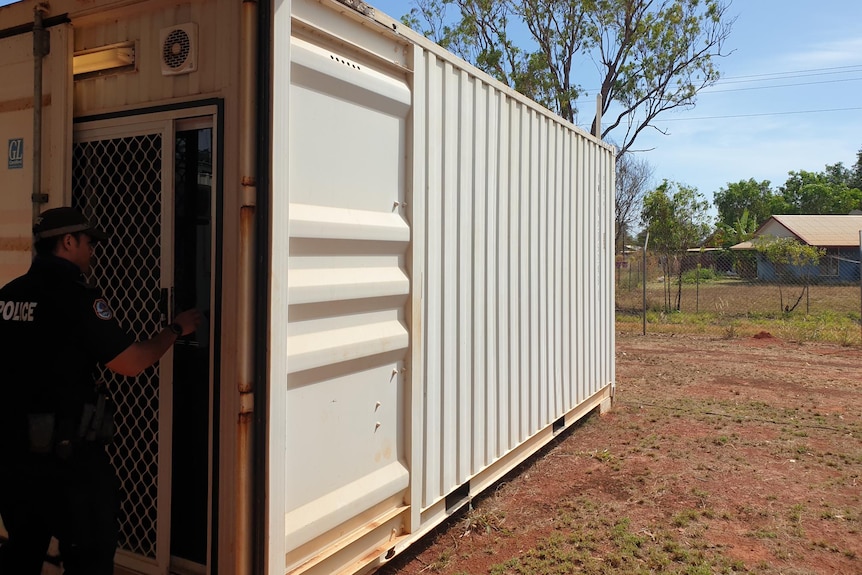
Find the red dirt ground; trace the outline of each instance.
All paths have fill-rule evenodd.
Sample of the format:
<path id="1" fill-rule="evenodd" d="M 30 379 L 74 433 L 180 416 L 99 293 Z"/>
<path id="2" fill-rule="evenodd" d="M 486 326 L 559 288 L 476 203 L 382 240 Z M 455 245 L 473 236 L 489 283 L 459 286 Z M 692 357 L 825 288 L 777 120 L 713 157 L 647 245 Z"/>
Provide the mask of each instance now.
<path id="1" fill-rule="evenodd" d="M 684 573 L 693 552 L 711 568 L 697 573 L 822 574 L 862 574 L 862 350 L 823 344 L 786 342 L 762 332 L 753 337 L 726 340 L 693 336 L 617 335 L 617 388 L 614 409 L 603 416 L 593 415 L 475 502 L 472 512 L 463 513 L 377 572 L 381 575 L 460 574 L 511 573 L 542 573 L 515 565 L 558 535 L 582 537 L 584 530 L 597 528 L 590 554 L 602 563 L 599 571 L 575 569 L 560 572 L 624 574 L 632 567 L 618 566 L 613 545 L 602 539 L 601 527 L 625 521 L 629 531 L 660 552 L 676 548 L 675 559 L 664 568 L 642 571 Z"/>

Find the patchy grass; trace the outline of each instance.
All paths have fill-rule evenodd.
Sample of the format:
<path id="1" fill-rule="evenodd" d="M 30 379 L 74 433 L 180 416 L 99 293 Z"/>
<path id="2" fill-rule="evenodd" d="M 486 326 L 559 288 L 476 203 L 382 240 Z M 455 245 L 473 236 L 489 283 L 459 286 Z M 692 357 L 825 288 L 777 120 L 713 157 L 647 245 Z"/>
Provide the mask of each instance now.
<path id="1" fill-rule="evenodd" d="M 498 486 L 448 529 L 435 535 L 427 550 L 384 568 L 380 575 L 560 575 L 567 574 L 606 575 L 822 575 L 862 573 L 862 383 L 858 376 L 862 351 L 840 345 L 793 343 L 775 340 L 674 335 L 632 336 L 617 332 L 617 395 L 612 412 L 585 420 L 540 457 L 528 463 Z"/>
<path id="2" fill-rule="evenodd" d="M 662 334 L 686 333 L 728 339 L 750 337 L 763 332 L 788 341 L 833 343 L 843 346 L 862 346 L 862 333 L 858 313 L 839 314 L 834 312 L 824 312 L 816 314 L 753 314 L 749 316 L 735 317 L 712 313 L 665 312 L 650 310 L 647 314 L 647 333 Z M 643 332 L 642 315 L 618 312 L 616 318 L 618 330 L 622 333 L 634 333 Z"/>
<path id="3" fill-rule="evenodd" d="M 860 285 L 811 285 L 806 295 L 801 285 L 782 286 L 783 300 L 779 294 L 779 286 L 733 279 L 724 279 L 695 286 L 683 285 L 680 311 L 664 311 L 664 285 L 660 282 L 650 282 L 647 286 L 647 330 L 651 333 L 687 333 L 730 338 L 751 336 L 763 330 L 786 340 L 828 342 L 846 346 L 862 346 L 862 330 L 860 326 Z M 628 333 L 639 331 L 642 327 L 643 294 L 640 286 L 629 287 L 622 282 L 615 293 L 618 327 Z M 803 297 L 794 310 L 788 313 L 783 309 L 796 303 L 801 293 Z M 676 303 L 676 286 L 672 286 L 672 303 Z"/>
<path id="4" fill-rule="evenodd" d="M 631 519 L 624 516 L 615 518 L 619 510 L 608 509 L 605 503 L 586 499 L 578 499 L 560 503 L 566 511 L 557 523 L 557 530 L 519 557 L 491 566 L 488 572 L 492 575 L 533 575 L 582 573 L 588 575 L 622 574 L 643 575 L 658 573 L 671 573 L 691 575 L 733 573 L 741 572 L 743 567 L 740 563 L 726 558 L 706 541 L 698 530 L 681 537 L 679 530 L 660 528 L 651 530 L 634 525 Z M 695 510 L 681 522 L 687 524 L 700 515 Z"/>
<path id="5" fill-rule="evenodd" d="M 718 281 L 702 283 L 698 286 L 687 284 L 682 286 L 681 311 L 685 313 L 710 313 L 726 317 L 743 317 L 756 315 L 775 316 L 783 315 L 784 306 L 793 306 L 801 294 L 802 296 L 792 314 L 810 314 L 833 313 L 840 315 L 855 314 L 858 320 L 860 309 L 860 288 L 859 284 L 843 285 L 811 285 L 807 294 L 803 291 L 803 285 L 783 285 L 779 294 L 779 285 L 724 278 Z M 617 309 L 627 313 L 638 312 L 643 309 L 643 291 L 640 285 L 630 287 L 624 282 L 618 282 L 616 292 Z M 664 300 L 664 284 L 659 281 L 650 281 L 647 285 L 647 310 L 661 310 Z M 675 281 L 671 288 L 672 303 L 676 303 L 677 287 Z"/>

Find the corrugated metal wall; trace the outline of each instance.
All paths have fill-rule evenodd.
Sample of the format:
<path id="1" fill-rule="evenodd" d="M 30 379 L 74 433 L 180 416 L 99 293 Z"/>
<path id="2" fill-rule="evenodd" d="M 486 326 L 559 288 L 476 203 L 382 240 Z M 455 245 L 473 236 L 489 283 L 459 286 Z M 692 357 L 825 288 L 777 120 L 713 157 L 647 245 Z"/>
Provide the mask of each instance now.
<path id="1" fill-rule="evenodd" d="M 294 0 L 292 5 L 290 109 L 290 203 L 272 217 L 289 216 L 287 363 L 284 493 L 287 573 L 353 573 L 383 562 L 440 523 L 460 505 L 534 453 L 558 431 L 610 398 L 613 375 L 613 216 L 614 162 L 612 149 L 381 14 L 379 25 L 332 1 Z M 283 376 L 273 373 L 273 385 L 282 386 Z"/>
<path id="2" fill-rule="evenodd" d="M 612 223 L 613 153 L 526 100 L 460 66 L 458 61 L 417 47 L 414 82 L 415 182 L 414 215 L 423 220 L 413 230 L 425 265 L 413 273 L 422 293 L 422 378 L 424 430 L 421 506 L 426 509 L 606 386 L 613 380 Z"/>

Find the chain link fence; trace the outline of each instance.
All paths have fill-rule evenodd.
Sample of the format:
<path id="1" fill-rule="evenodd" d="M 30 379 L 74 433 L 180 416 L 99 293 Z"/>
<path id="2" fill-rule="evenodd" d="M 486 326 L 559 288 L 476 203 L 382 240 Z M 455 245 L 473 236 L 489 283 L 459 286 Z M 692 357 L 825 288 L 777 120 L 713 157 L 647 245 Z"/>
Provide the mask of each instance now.
<path id="1" fill-rule="evenodd" d="M 667 261 L 657 254 L 648 252 L 645 266 L 642 250 L 633 250 L 616 256 L 616 308 L 618 329 L 630 331 L 710 334 L 725 337 L 750 336 L 771 336 L 800 341 L 827 341 L 848 345 L 862 345 L 862 311 L 862 288 L 859 277 L 859 250 L 842 251 L 824 257 L 816 268 L 778 270 L 752 252 L 741 254 L 719 249 L 693 251 Z"/>

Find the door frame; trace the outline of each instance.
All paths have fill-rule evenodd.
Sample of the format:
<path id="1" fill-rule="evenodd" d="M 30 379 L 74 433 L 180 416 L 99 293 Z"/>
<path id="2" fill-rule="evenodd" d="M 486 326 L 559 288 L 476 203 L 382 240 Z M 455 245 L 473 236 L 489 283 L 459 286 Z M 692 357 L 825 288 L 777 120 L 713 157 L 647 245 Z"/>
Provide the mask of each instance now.
<path id="1" fill-rule="evenodd" d="M 211 127 L 213 135 L 213 172 L 211 260 L 210 296 L 212 304 L 210 322 L 210 376 L 208 448 L 209 454 L 207 489 L 208 496 L 207 517 L 207 558 L 206 573 L 217 573 L 218 509 L 219 418 L 220 344 L 221 336 L 222 242 L 221 225 L 223 210 L 223 162 L 224 108 L 222 100 L 218 99 L 78 118 L 74 120 L 72 142 L 81 142 L 153 134 L 162 134 L 161 269 L 161 288 L 173 288 L 174 208 L 174 141 L 177 131 L 190 126 Z M 156 560 L 119 549 L 114 561 L 116 565 L 132 572 L 150 575 L 167 575 L 173 567 L 187 567 L 182 560 L 176 565 L 170 549 L 172 474 L 172 440 L 162 447 L 163 437 L 171 438 L 173 430 L 172 382 L 173 372 L 173 353 L 170 349 L 159 364 L 159 453 L 158 458 L 159 480 L 157 512 Z M 65 200 L 70 204 L 72 191 L 69 185 Z"/>

